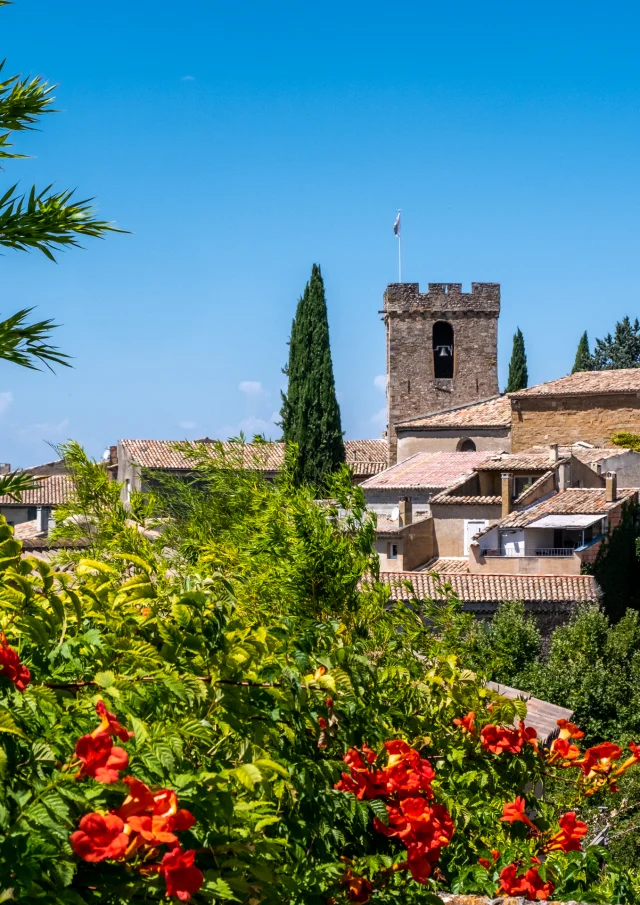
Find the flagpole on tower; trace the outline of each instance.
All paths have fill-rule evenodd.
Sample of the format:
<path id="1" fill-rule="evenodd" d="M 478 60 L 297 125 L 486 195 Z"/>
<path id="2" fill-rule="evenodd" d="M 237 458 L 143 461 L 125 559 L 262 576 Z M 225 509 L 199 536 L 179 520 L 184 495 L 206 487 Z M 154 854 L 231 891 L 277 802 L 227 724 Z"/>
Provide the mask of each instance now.
<path id="1" fill-rule="evenodd" d="M 401 243 L 401 211 L 399 208 L 394 225 L 394 233 L 398 240 L 398 282 L 402 284 L 402 266 Z"/>

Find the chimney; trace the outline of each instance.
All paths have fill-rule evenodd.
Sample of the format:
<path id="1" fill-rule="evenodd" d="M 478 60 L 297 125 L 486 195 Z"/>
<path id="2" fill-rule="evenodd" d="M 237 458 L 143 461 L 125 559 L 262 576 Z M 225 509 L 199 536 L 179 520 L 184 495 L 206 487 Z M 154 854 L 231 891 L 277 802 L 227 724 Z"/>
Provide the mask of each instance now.
<path id="1" fill-rule="evenodd" d="M 566 462 L 558 466 L 558 489 L 561 491 L 565 490 L 571 486 L 571 470 L 570 463 Z"/>
<path id="2" fill-rule="evenodd" d="M 501 476 L 501 485 L 502 507 L 501 517 L 504 518 L 509 515 L 512 510 L 513 496 L 513 474 L 509 473 L 503 473 Z"/>
<path id="3" fill-rule="evenodd" d="M 109 466 L 113 466 L 118 464 L 117 445 L 111 445 L 109 448 Z"/>
<path id="4" fill-rule="evenodd" d="M 410 497 L 402 497 L 399 502 L 399 527 L 403 527 L 412 523 L 412 502 Z"/>
<path id="5" fill-rule="evenodd" d="M 559 456 L 558 447 L 558 443 L 553 443 L 555 444 L 550 444 L 549 448 L 550 452 L 550 459 L 553 464 L 558 461 Z"/>
<path id="6" fill-rule="evenodd" d="M 9 463 L 0 463 L 0 474 L 9 474 L 11 471 L 11 467 Z"/>
<path id="7" fill-rule="evenodd" d="M 606 473 L 606 486 L 605 497 L 607 503 L 612 503 L 617 501 L 617 473 L 614 471 L 610 471 Z"/>

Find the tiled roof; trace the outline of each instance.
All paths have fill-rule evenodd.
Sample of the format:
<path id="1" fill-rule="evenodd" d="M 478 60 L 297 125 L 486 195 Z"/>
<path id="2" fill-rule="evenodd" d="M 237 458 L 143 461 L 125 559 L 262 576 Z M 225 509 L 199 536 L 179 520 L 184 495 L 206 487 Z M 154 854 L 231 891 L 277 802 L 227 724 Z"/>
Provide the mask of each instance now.
<path id="1" fill-rule="evenodd" d="M 563 459 L 553 460 L 550 449 L 538 452 L 527 452 L 515 454 L 502 454 L 491 456 L 476 470 L 489 471 L 511 472 L 520 471 L 546 471 Z"/>
<path id="2" fill-rule="evenodd" d="M 469 477 L 467 476 L 448 487 L 442 492 L 433 496 L 430 501 L 430 504 L 435 504 L 458 505 L 462 504 L 469 505 L 501 505 L 501 495 L 479 495 L 460 493 L 456 491 L 463 489 L 465 484 L 471 483 Z M 474 485 L 477 486 L 477 480 Z"/>
<path id="3" fill-rule="evenodd" d="M 73 494 L 74 486 L 70 477 L 63 475 L 51 475 L 40 478 L 38 487 L 32 490 L 23 491 L 19 502 L 8 496 L 0 496 L 0 506 L 16 505 L 21 506 L 54 506 L 64 503 L 70 499 Z"/>
<path id="4" fill-rule="evenodd" d="M 605 515 L 614 508 L 638 492 L 634 489 L 619 490 L 616 502 L 606 502 L 606 488 L 568 488 L 524 510 L 513 512 L 508 516 L 500 521 L 500 527 L 525 527 L 545 515 L 575 515 L 582 514 Z"/>
<path id="5" fill-rule="evenodd" d="M 482 428 L 501 427 L 511 427 L 511 406 L 508 395 L 494 397 L 475 403 L 455 407 L 398 423 L 395 428 L 423 428 L 427 429 L 459 427 L 469 428 L 476 427 Z"/>
<path id="6" fill-rule="evenodd" d="M 441 575 L 457 574 L 464 574 L 468 573 L 468 558 L 441 558 L 437 557 L 428 562 L 425 566 L 421 567 L 420 571 L 430 572 L 431 571 L 436 572 Z"/>
<path id="7" fill-rule="evenodd" d="M 527 693 L 511 687 L 492 682 L 486 682 L 487 686 L 501 695 L 512 700 L 521 699 L 525 701 L 527 706 L 527 714 L 525 725 L 534 727 L 543 743 L 558 732 L 557 721 L 561 719 L 569 720 L 574 711 L 536 698 Z"/>
<path id="8" fill-rule="evenodd" d="M 572 602 L 587 602 L 598 600 L 598 587 L 594 578 L 588 575 L 570 576 L 481 575 L 469 574 L 443 574 L 439 584 L 450 584 L 453 590 L 463 602 L 498 603 L 503 601 Z M 441 599 L 443 595 L 438 589 L 438 583 L 425 571 L 418 572 L 380 572 L 380 580 L 389 585 L 391 599 L 402 600 L 409 599 L 410 593 L 400 582 L 411 581 L 417 599 Z"/>
<path id="9" fill-rule="evenodd" d="M 398 522 L 386 517 L 377 515 L 376 536 L 399 536 L 405 533 L 410 533 L 412 527 L 432 517 L 427 515 L 416 518 L 410 523 L 403 526 L 399 526 Z"/>
<path id="10" fill-rule="evenodd" d="M 589 395 L 607 393 L 621 393 L 634 394 L 640 392 L 640 368 L 614 370 L 579 372 L 511 394 L 511 399 L 518 399 L 539 396 Z"/>
<path id="11" fill-rule="evenodd" d="M 212 444 L 212 450 L 215 442 L 207 438 L 197 441 L 145 440 L 125 439 L 119 441 L 134 462 L 144 468 L 155 469 L 186 470 L 192 467 L 192 463 L 177 446 L 186 444 L 194 449 L 199 443 Z M 239 461 L 240 445 L 226 441 L 221 444 L 230 465 L 241 464 L 244 468 L 271 471 L 278 471 L 283 465 L 285 448 L 282 442 L 270 442 L 263 444 L 245 444 L 242 448 L 242 462 Z M 385 469 L 387 465 L 387 445 L 385 440 L 346 440 L 345 445 L 346 460 L 356 475 L 373 475 Z"/>
<path id="12" fill-rule="evenodd" d="M 472 472 L 479 464 L 487 459 L 487 453 L 439 451 L 437 452 L 425 452 L 416 454 L 364 482 L 362 486 L 364 490 L 381 490 L 390 489 L 394 490 L 448 487 L 451 483 Z"/>

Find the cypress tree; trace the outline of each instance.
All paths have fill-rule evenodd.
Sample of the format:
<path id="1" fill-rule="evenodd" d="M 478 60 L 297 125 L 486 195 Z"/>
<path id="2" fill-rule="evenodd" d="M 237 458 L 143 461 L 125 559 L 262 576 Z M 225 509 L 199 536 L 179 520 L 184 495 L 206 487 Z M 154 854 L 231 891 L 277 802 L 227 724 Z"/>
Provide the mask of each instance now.
<path id="1" fill-rule="evenodd" d="M 589 348 L 587 331 L 585 331 L 581 337 L 579 342 L 573 367 L 571 373 L 592 370 L 593 364 Z"/>
<path id="2" fill-rule="evenodd" d="M 324 487 L 326 477 L 345 461 L 345 452 L 339 407 L 336 396 L 329 337 L 329 330 L 324 285 L 319 265 L 314 264 L 310 279 L 298 304 L 290 336 L 288 365 L 283 371 L 288 377 L 287 393 L 282 393 L 281 423 L 284 441 L 298 444 L 295 478 L 298 484 L 308 484 L 320 490 Z"/>
<path id="3" fill-rule="evenodd" d="M 508 381 L 506 389 L 506 392 L 515 392 L 527 388 L 528 384 L 528 375 L 526 354 L 523 334 L 518 327 L 513 339 L 513 349 L 509 367 Z"/>

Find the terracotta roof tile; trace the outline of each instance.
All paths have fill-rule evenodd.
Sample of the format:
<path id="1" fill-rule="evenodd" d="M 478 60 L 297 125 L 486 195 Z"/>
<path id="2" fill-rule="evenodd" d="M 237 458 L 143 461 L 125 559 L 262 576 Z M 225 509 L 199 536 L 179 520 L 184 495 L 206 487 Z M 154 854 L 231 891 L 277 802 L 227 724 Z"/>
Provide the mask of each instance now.
<path id="1" fill-rule="evenodd" d="M 0 506 L 6 506 L 14 505 L 21 506 L 54 506 L 64 503 L 71 498 L 74 488 L 71 478 L 64 475 L 52 475 L 41 477 L 37 488 L 22 493 L 20 503 L 8 496 L 0 496 Z"/>
<path id="2" fill-rule="evenodd" d="M 434 428 L 462 427 L 466 428 L 477 427 L 511 427 L 511 406 L 508 394 L 466 405 L 455 407 L 398 423 L 395 428 Z"/>
<path id="3" fill-rule="evenodd" d="M 206 438 L 196 441 L 146 440 L 124 439 L 119 441 L 131 458 L 136 464 L 144 468 L 155 469 L 186 470 L 192 467 L 192 463 L 177 446 L 186 444 L 194 449 L 199 443 L 212 444 L 216 442 Z M 385 440 L 346 440 L 345 444 L 346 460 L 357 476 L 373 475 L 385 469 L 387 465 L 387 445 Z M 278 472 L 284 461 L 284 444 L 280 442 L 270 442 L 263 444 L 245 444 L 243 452 L 243 468 Z M 229 463 L 235 463 L 240 446 L 227 441 L 222 443 L 225 454 L 229 456 Z"/>
<path id="4" fill-rule="evenodd" d="M 586 575 L 568 576 L 479 575 L 469 574 L 442 574 L 440 583 L 450 584 L 453 590 L 463 602 L 488 603 L 498 603 L 504 601 L 560 602 L 573 603 L 596 601 L 599 596 L 598 587 L 594 578 Z M 441 599 L 443 595 L 438 589 L 438 583 L 426 571 L 393 573 L 389 572 L 380 572 L 380 580 L 390 586 L 390 599 L 409 599 L 409 592 L 400 582 L 410 581 L 418 599 L 430 598 Z"/>
<path id="5" fill-rule="evenodd" d="M 439 488 L 447 487 L 464 476 L 470 474 L 479 464 L 487 459 L 487 453 L 439 451 L 419 453 L 387 469 L 383 472 L 369 479 L 362 484 L 364 490 Z"/>
<path id="6" fill-rule="evenodd" d="M 511 399 L 519 399 L 537 396 L 546 396 L 587 395 L 607 393 L 622 393 L 631 394 L 640 393 L 640 368 L 579 372 L 511 394 Z"/>
<path id="7" fill-rule="evenodd" d="M 599 514 L 606 515 L 609 511 L 637 494 L 637 490 L 633 489 L 618 490 L 618 499 L 614 502 L 606 502 L 606 488 L 570 488 L 559 492 L 548 498 L 523 510 L 513 512 L 499 522 L 500 527 L 525 527 L 529 524 L 546 515 L 558 515 Z"/>
<path id="8" fill-rule="evenodd" d="M 428 562 L 425 566 L 419 569 L 426 572 L 433 571 L 441 575 L 458 574 L 465 574 L 469 571 L 467 558 L 441 558 L 437 557 Z"/>
<path id="9" fill-rule="evenodd" d="M 523 471 L 547 471 L 551 467 L 566 459 L 554 460 L 549 449 L 539 452 L 526 452 L 515 454 L 501 454 L 490 457 L 480 466 L 475 470 L 508 472 Z"/>

